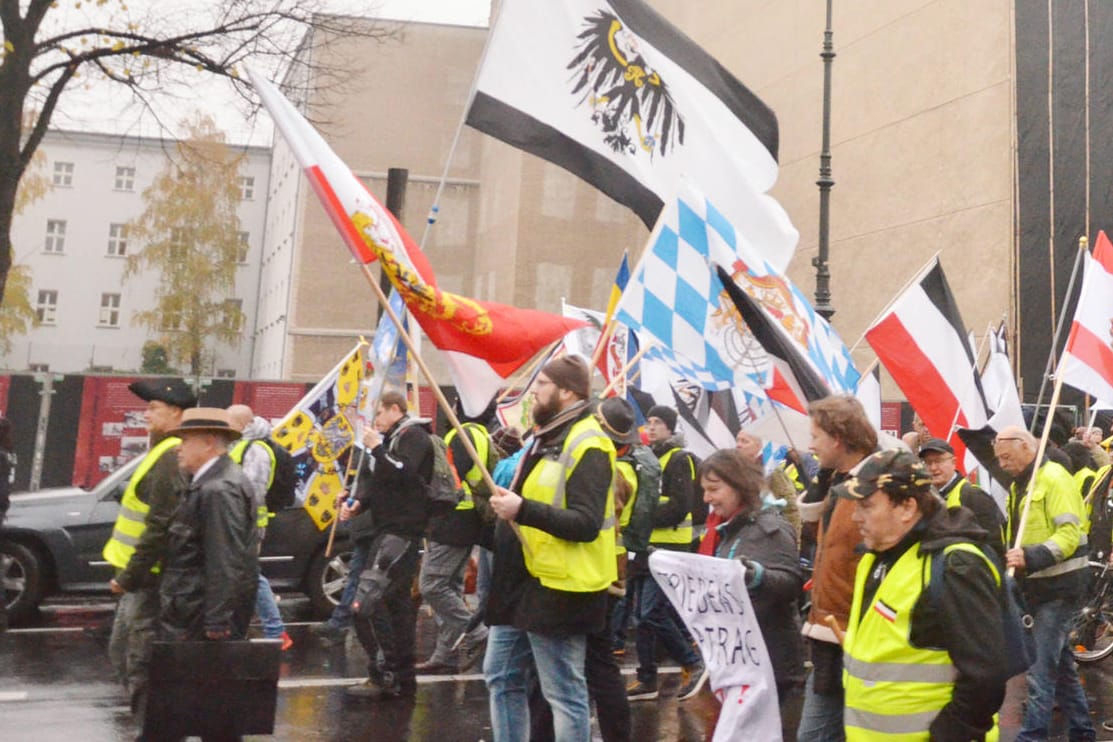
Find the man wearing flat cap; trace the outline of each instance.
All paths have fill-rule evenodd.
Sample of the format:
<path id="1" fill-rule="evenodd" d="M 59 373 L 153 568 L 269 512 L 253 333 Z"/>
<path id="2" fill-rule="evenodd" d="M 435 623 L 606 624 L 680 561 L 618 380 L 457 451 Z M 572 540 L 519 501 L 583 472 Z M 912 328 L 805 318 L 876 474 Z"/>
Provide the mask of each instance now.
<path id="1" fill-rule="evenodd" d="M 256 510 L 254 489 L 240 467 L 227 455 L 228 445 L 241 434 L 230 426 L 228 412 L 219 408 L 193 408 L 184 412 L 180 426 L 172 432 L 182 440 L 177 452 L 180 469 L 192 479 L 170 526 L 161 590 L 161 630 L 168 639 L 186 641 L 244 639 L 253 613 L 258 577 Z"/>
<path id="2" fill-rule="evenodd" d="M 966 507 L 973 513 L 978 523 L 988 533 L 988 542 L 1003 559 L 1005 554 L 1003 538 L 1005 522 L 1004 514 L 990 495 L 978 486 L 971 483 L 957 471 L 953 447 L 947 441 L 937 438 L 927 438 L 920 443 L 919 457 L 923 462 L 935 487 L 949 508 Z"/>
<path id="3" fill-rule="evenodd" d="M 984 533 L 970 511 L 964 508 L 947 509 L 933 491 L 927 469 L 915 454 L 905 451 L 884 451 L 869 456 L 852 477 L 833 488 L 834 494 L 853 503 L 852 521 L 860 531 L 866 551 L 857 567 L 851 610 L 844 639 L 845 732 L 847 740 L 914 739 L 963 742 L 988 738 L 996 725 L 994 714 L 1003 702 L 1008 673 L 1001 604 L 1002 565 L 984 541 Z"/>
<path id="4" fill-rule="evenodd" d="M 158 582 L 161 563 L 165 555 L 168 526 L 187 484 L 178 467 L 176 452 L 180 439 L 169 434 L 180 424 L 183 410 L 196 405 L 197 400 L 190 388 L 180 380 L 153 379 L 133 382 L 128 389 L 148 404 L 143 414 L 150 435 L 150 448 L 133 473 L 122 496 L 120 510 L 111 536 L 103 550 L 103 557 L 118 570 L 110 585 L 111 592 L 119 596 L 109 647 L 110 658 L 117 675 L 124 684 L 133 712 L 142 710 L 152 641 L 155 636 L 159 611 Z"/>
<path id="5" fill-rule="evenodd" d="M 615 449 L 589 408 L 590 374 L 587 364 L 579 356 L 564 355 L 543 366 L 531 388 L 535 432 L 509 488 L 499 487 L 489 500 L 496 515 L 493 568 L 486 617 L 490 627 L 484 671 L 489 692 L 494 742 L 529 739 L 529 715 L 526 702 L 531 659 L 543 694 L 552 709 L 555 740 L 590 740 L 591 712 L 585 673 L 587 635 L 604 630 L 608 588 L 617 577 L 613 485 Z"/>

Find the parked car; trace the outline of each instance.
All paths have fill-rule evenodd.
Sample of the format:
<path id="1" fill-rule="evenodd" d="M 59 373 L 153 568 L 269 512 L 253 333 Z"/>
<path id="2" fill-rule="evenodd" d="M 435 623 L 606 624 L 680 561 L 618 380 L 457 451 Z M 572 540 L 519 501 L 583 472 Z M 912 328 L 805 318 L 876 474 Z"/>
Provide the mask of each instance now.
<path id="1" fill-rule="evenodd" d="M 141 456 L 111 474 L 90 490 L 73 487 L 48 489 L 30 493 L 18 493 L 11 496 L 11 505 L 0 534 L 0 577 L 10 622 L 18 623 L 32 617 L 45 597 L 66 594 L 108 595 L 108 584 L 115 571 L 101 553 L 115 522 L 121 496 Z M 310 598 L 315 615 L 325 617 L 335 607 L 347 579 L 350 547 L 343 528 L 338 532 L 331 559 L 325 556 L 329 530 L 320 531 L 305 509 L 296 505 L 277 514 L 270 522 L 260 558 L 260 567 L 277 592 L 303 592 Z"/>

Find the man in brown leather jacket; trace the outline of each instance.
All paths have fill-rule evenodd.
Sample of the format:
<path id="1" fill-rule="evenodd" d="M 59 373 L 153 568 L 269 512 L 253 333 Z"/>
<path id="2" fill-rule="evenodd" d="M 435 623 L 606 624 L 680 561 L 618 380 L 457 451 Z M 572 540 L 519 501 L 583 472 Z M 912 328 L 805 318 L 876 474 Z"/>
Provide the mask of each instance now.
<path id="1" fill-rule="evenodd" d="M 842 631 L 846 627 L 852 600 L 856 568 L 861 556 L 859 546 L 862 540 L 857 525 L 852 522 L 853 504 L 832 494 L 831 489 L 854 474 L 862 461 L 877 449 L 877 435 L 859 401 L 851 396 L 831 396 L 809 405 L 812 437 L 811 449 L 820 464 L 819 476 L 798 503 L 802 523 L 817 523 L 817 547 L 814 567 L 811 611 L 801 631 L 810 645 L 813 669 L 806 682 L 804 702 L 798 732 L 799 742 L 824 742 L 844 740 L 843 719 L 842 650 L 835 632 L 829 622 L 833 617 Z"/>

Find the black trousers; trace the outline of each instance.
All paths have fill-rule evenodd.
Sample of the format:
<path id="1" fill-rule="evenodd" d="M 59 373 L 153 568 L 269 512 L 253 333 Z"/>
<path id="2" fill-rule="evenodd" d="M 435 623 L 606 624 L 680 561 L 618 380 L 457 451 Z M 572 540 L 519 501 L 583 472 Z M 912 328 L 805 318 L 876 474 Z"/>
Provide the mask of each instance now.
<path id="1" fill-rule="evenodd" d="M 412 690 L 416 683 L 415 656 L 417 607 L 411 596 L 412 585 L 418 571 L 419 561 L 419 540 L 410 540 L 399 554 L 390 554 L 390 559 L 384 559 L 379 538 L 371 547 L 365 572 L 379 569 L 385 577 L 380 589 L 367 598 L 368 605 L 353 613 L 353 625 L 358 639 L 369 658 L 369 677 L 381 685 L 390 686 L 399 685 Z M 381 650 L 382 656 L 381 664 L 377 659 Z"/>
<path id="2" fill-rule="evenodd" d="M 609 596 L 606 620 L 602 629 L 586 637 L 585 675 L 590 699 L 595 703 L 600 731 L 604 742 L 629 742 L 631 735 L 631 716 L 624 680 L 613 652 L 613 634 L 610 629 L 613 614 L 617 600 L 614 596 Z M 555 742 L 552 711 L 541 692 L 539 683 L 535 681 L 531 685 L 530 698 L 531 742 Z"/>

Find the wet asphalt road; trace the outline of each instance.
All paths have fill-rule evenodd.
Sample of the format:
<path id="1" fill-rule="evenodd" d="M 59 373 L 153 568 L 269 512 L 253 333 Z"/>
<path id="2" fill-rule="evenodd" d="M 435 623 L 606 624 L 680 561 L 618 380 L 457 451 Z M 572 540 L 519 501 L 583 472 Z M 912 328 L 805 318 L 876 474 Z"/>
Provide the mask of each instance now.
<path id="1" fill-rule="evenodd" d="M 418 695 L 413 701 L 370 702 L 345 696 L 344 687 L 365 678 L 366 660 L 354 637 L 343 646 L 327 647 L 316 641 L 304 620 L 305 602 L 289 598 L 281 603 L 296 645 L 283 656 L 274 736 L 248 739 L 315 740 L 434 740 L 438 742 L 472 742 L 491 739 L 485 687 L 479 675 L 419 677 Z M 48 607 L 34 626 L 17 628 L 0 637 L 0 740 L 15 742 L 108 742 L 133 739 L 138 731 L 109 666 L 104 643 L 88 636 L 82 629 L 99 624 L 110 616 L 111 605 L 70 603 Z M 679 676 L 664 669 L 661 700 L 633 704 L 633 740 L 710 740 L 717 713 L 717 703 L 708 691 L 682 704 L 672 697 Z M 1101 733 L 1099 724 L 1107 714 L 1113 717 L 1113 657 L 1102 664 L 1083 666 L 1082 673 L 1100 739 L 1113 739 L 1113 733 Z M 1002 740 L 1012 740 L 1020 721 L 1023 681 L 1015 678 L 1001 714 Z M 423 611 L 419 623 L 419 659 L 427 655 L 432 643 L 432 621 Z M 786 726 L 794 727 L 799 704 L 791 704 L 786 715 Z M 634 660 L 626 658 L 627 670 L 632 673 Z M 1064 732 L 1052 739 L 1067 739 Z"/>

